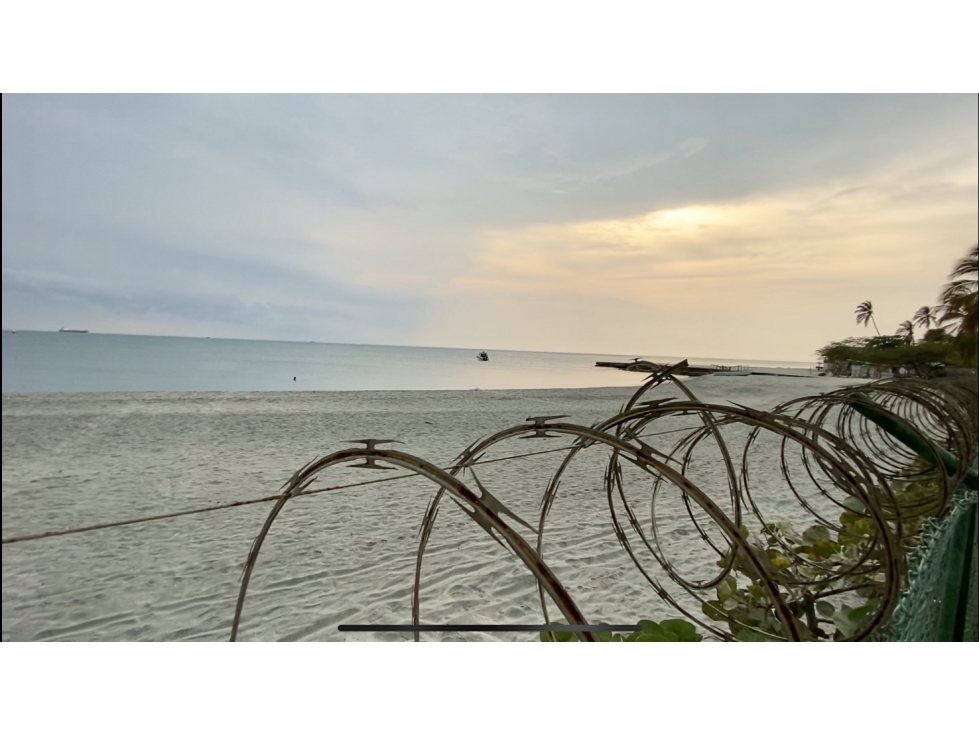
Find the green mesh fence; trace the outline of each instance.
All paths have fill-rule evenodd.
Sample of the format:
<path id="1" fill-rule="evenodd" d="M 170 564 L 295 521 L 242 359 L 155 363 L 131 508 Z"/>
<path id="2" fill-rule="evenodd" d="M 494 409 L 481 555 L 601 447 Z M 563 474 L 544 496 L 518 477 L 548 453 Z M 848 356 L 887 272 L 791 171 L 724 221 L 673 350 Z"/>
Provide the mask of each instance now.
<path id="1" fill-rule="evenodd" d="M 880 641 L 979 641 L 979 521 L 979 493 L 974 490 L 959 490 L 943 517 L 924 521 L 920 531 L 920 544 L 908 557 L 908 581 L 889 624 L 874 637 Z"/>

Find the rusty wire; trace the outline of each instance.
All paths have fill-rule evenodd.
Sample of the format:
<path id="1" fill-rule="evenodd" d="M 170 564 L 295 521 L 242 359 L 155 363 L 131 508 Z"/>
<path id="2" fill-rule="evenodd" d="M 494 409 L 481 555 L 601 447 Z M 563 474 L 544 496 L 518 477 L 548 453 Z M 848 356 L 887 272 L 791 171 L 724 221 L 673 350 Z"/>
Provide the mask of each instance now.
<path id="1" fill-rule="evenodd" d="M 891 616 L 903 582 L 907 544 L 915 518 L 940 515 L 965 477 L 966 469 L 975 458 L 979 428 L 974 410 L 975 396 L 955 386 L 912 379 L 879 382 L 788 402 L 767 412 L 740 406 L 702 403 L 673 373 L 686 365 L 685 361 L 650 376 L 618 413 L 592 427 L 559 421 L 567 416 L 541 416 L 501 431 L 466 448 L 447 471 L 406 453 L 378 449 L 372 440 L 365 447 L 340 451 L 303 467 L 288 483 L 249 552 L 234 618 L 232 640 L 237 637 L 248 584 L 264 540 L 285 502 L 303 493 L 319 473 L 332 466 L 363 460 L 368 469 L 380 460 L 427 478 L 438 486 L 421 524 L 411 601 L 412 625 L 420 624 L 420 593 L 424 557 L 445 494 L 486 532 L 514 553 L 536 578 L 543 617 L 550 622 L 546 599 L 553 601 L 570 624 L 587 624 L 584 614 L 544 560 L 545 524 L 558 496 L 562 476 L 582 452 L 597 446 L 610 452 L 603 485 L 614 533 L 625 552 L 656 594 L 690 620 L 721 640 L 736 636 L 703 613 L 711 592 L 735 573 L 750 580 L 767 597 L 781 631 L 741 624 L 760 636 L 791 641 L 826 636 L 812 621 L 811 605 L 823 597 L 855 594 L 873 577 L 881 598 L 869 621 L 842 639 L 865 640 Z M 536 526 L 514 514 L 486 488 L 473 469 L 489 449 L 512 439 L 572 436 L 574 443 L 542 492 Z M 841 512 L 856 512 L 872 526 L 867 546 L 858 556 L 831 566 L 808 556 L 774 530 L 789 499 L 796 515 L 843 538 L 848 532 L 840 521 Z M 678 567 L 662 541 L 658 504 L 673 494 L 680 499 L 701 550 L 714 558 L 717 570 L 704 578 L 687 577 Z M 909 423 L 920 436 L 958 456 L 960 469 L 950 476 L 940 464 L 931 466 L 853 409 L 854 393 L 864 392 L 885 409 Z M 751 468 L 760 459 L 770 467 L 776 456 L 784 490 L 775 500 L 751 489 Z M 700 460 L 697 453 L 714 451 L 723 465 L 726 487 L 701 487 L 688 476 Z M 693 417 L 700 425 L 684 430 L 671 446 L 658 448 L 647 441 L 678 430 L 648 431 L 656 421 L 680 416 Z M 643 520 L 627 490 L 626 467 L 635 467 L 650 483 L 648 520 Z M 925 501 L 901 503 L 893 490 L 897 482 L 936 482 L 940 490 Z M 773 565 L 767 551 L 747 538 L 765 532 L 776 550 L 791 560 L 798 573 L 788 574 Z M 648 400 L 648 393 L 670 383 L 685 397 Z M 535 535 L 536 546 L 526 542 L 513 526 L 522 525 Z M 737 433 L 744 442 L 738 459 L 727 443 Z M 822 573 L 818 583 L 807 576 L 809 571 Z M 806 616 L 800 612 L 800 598 L 809 606 Z M 590 633 L 580 632 L 579 639 L 594 639 Z M 472 487 L 459 478 L 468 472 Z M 641 560 L 648 553 L 653 564 Z"/>

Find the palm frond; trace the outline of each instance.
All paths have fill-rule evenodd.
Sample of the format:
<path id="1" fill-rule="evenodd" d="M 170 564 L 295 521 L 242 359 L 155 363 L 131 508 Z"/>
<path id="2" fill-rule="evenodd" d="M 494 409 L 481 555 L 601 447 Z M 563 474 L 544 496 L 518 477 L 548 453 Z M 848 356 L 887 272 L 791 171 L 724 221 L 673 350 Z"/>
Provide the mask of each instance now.
<path id="1" fill-rule="evenodd" d="M 923 306 L 915 313 L 913 321 L 914 325 L 926 331 L 937 322 L 935 310 L 928 306 Z"/>
<path id="2" fill-rule="evenodd" d="M 950 275 L 951 278 L 971 277 L 973 285 L 975 285 L 977 277 L 979 277 L 979 244 L 976 244 L 968 255 L 959 261 Z"/>

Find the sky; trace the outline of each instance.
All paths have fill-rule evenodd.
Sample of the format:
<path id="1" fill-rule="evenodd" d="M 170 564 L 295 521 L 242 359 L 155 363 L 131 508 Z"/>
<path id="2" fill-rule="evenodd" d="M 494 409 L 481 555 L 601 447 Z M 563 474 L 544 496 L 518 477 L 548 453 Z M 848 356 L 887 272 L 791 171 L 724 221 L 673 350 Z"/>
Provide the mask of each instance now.
<path id="1" fill-rule="evenodd" d="M 953 266 L 979 238 L 979 114 L 975 95 L 478 95 L 4 95 L 2 99 L 2 320 L 4 329 L 85 328 L 96 332 L 690 357 L 810 361 L 825 342 L 869 333 L 854 321 L 857 303 L 870 299 L 882 333 L 892 333 L 922 305 L 933 305 Z"/>

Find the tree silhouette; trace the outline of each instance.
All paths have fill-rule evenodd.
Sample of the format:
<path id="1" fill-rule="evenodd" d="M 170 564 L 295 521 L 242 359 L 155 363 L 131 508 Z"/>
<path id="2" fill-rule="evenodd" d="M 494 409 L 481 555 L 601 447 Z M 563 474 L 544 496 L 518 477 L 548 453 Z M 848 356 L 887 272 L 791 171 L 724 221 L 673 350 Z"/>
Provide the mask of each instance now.
<path id="1" fill-rule="evenodd" d="M 914 344 L 914 326 L 911 321 L 907 320 L 900 324 L 897 330 L 896 335 L 904 339 L 907 344 Z"/>
<path id="2" fill-rule="evenodd" d="M 865 325 L 872 323 L 879 337 L 880 333 L 873 316 L 873 307 L 871 301 L 868 300 L 861 303 L 855 310 L 857 323 Z"/>
<path id="3" fill-rule="evenodd" d="M 928 306 L 923 306 L 915 313 L 913 321 L 914 325 L 926 331 L 928 330 L 937 323 L 937 317 L 934 309 Z"/>
<path id="4" fill-rule="evenodd" d="M 964 258 L 959 261 L 950 276 L 952 280 L 946 284 L 942 294 L 941 315 L 937 322 L 942 324 L 949 323 L 955 324 L 957 336 L 965 338 L 975 338 L 979 329 L 979 286 L 976 281 L 979 276 L 979 245 L 976 245 Z"/>
<path id="5" fill-rule="evenodd" d="M 967 364 L 975 366 L 979 360 L 979 242 L 956 264 L 949 276 L 950 280 L 944 287 L 941 296 L 941 303 L 937 309 L 938 317 L 937 322 L 941 325 L 948 325 L 958 352 Z"/>

